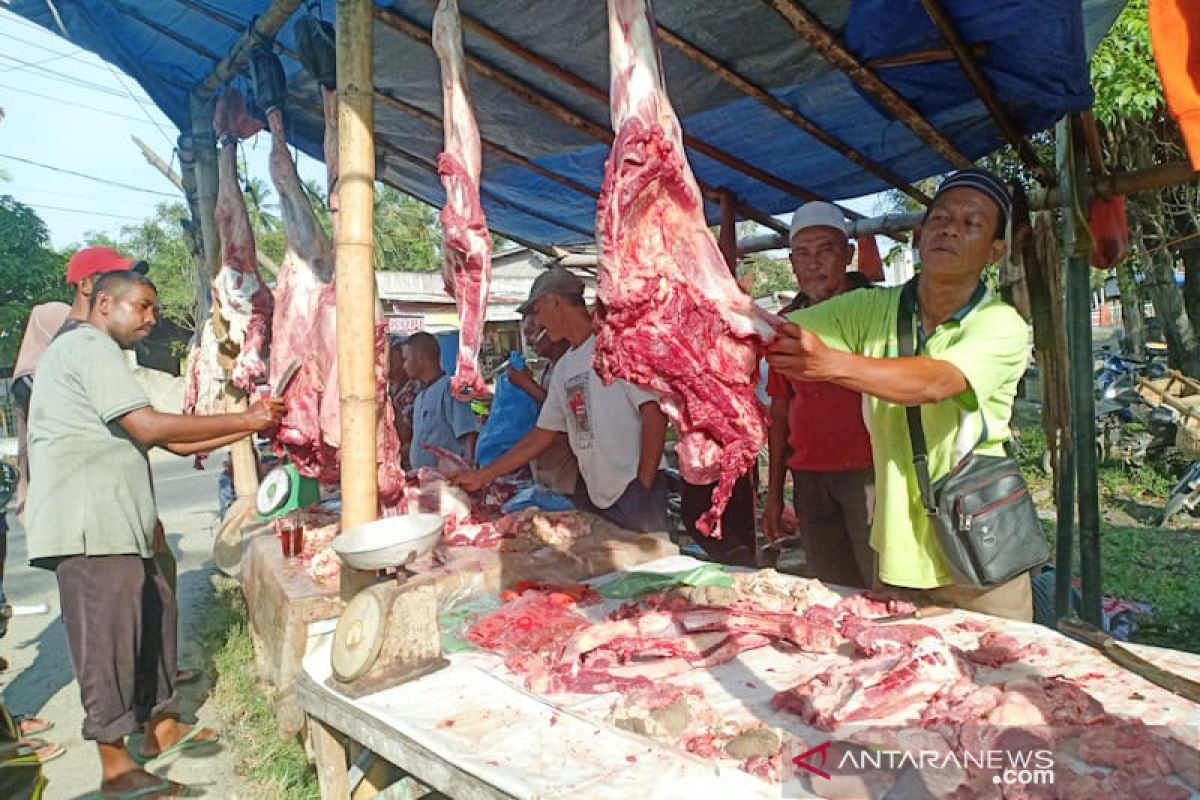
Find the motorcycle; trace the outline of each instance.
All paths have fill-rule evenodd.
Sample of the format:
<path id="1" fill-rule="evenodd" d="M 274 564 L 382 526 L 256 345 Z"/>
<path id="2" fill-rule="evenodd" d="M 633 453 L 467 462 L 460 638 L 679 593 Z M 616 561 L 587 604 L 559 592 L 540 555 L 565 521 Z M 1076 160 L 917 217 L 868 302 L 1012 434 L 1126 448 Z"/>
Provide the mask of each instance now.
<path id="1" fill-rule="evenodd" d="M 1191 514 L 1200 504 L 1200 462 L 1196 462 L 1188 470 L 1174 488 L 1165 505 L 1159 525 L 1161 527 L 1166 527 L 1170 519 L 1181 511 L 1186 509 Z"/>

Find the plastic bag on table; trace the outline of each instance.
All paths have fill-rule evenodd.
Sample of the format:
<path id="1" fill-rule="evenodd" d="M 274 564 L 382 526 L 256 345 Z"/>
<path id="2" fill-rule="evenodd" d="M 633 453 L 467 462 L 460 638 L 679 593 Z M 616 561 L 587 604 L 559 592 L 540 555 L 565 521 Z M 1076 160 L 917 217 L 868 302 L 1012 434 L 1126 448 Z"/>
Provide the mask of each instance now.
<path id="1" fill-rule="evenodd" d="M 540 410 L 538 402 L 523 390 L 510 384 L 505 370 L 496 379 L 495 395 L 487 421 L 479 435 L 475 451 L 478 466 L 485 466 L 504 454 L 535 426 Z M 519 370 L 525 368 L 524 358 L 515 350 L 509 357 L 509 366 Z"/>
<path id="2" fill-rule="evenodd" d="M 660 591 L 676 586 L 712 586 L 731 587 L 734 582 L 733 578 L 720 564 L 708 563 L 691 569 L 673 573 L 629 572 L 595 588 L 598 593 L 606 598 L 617 599 L 629 598 Z"/>
<path id="3" fill-rule="evenodd" d="M 444 653 L 448 654 L 476 648 L 466 637 L 466 632 L 481 619 L 495 611 L 501 604 L 496 581 L 488 578 L 485 570 L 470 563 L 459 563 L 449 566 L 453 571 L 454 582 L 442 581 L 439 588 L 439 625 Z"/>
<path id="4" fill-rule="evenodd" d="M 507 515 L 528 508 L 536 508 L 547 511 L 568 511 L 576 509 L 574 503 L 564 495 L 539 484 L 531 484 L 522 488 L 501 506 L 501 512 Z"/>

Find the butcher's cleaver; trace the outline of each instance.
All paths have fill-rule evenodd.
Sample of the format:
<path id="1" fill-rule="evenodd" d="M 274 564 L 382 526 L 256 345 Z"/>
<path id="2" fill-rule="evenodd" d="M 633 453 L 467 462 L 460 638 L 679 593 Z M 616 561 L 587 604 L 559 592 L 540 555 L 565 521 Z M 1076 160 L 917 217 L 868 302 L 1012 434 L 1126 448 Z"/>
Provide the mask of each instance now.
<path id="1" fill-rule="evenodd" d="M 1095 648 L 1121 667 L 1140 676 L 1153 683 L 1193 702 L 1200 703 L 1200 683 L 1180 675 L 1168 671 L 1154 664 L 1121 645 L 1106 632 L 1076 618 L 1067 617 L 1059 620 L 1058 625 L 1059 631 L 1076 640 Z"/>
<path id="2" fill-rule="evenodd" d="M 297 374 L 301 366 L 301 360 L 295 359 L 289 363 L 280 376 L 275 385 L 272 391 L 271 396 L 275 398 L 282 398 L 284 394 Z"/>

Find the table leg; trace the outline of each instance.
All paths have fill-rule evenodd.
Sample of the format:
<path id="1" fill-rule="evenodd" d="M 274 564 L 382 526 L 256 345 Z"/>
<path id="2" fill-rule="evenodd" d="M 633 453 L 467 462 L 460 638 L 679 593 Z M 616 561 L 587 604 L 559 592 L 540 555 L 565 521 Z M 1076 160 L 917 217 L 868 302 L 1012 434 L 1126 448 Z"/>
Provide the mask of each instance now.
<path id="1" fill-rule="evenodd" d="M 334 730 L 321 721 L 310 716 L 308 720 L 322 800 L 349 800 L 350 796 L 347 774 L 348 768 L 345 750 L 335 735 Z"/>

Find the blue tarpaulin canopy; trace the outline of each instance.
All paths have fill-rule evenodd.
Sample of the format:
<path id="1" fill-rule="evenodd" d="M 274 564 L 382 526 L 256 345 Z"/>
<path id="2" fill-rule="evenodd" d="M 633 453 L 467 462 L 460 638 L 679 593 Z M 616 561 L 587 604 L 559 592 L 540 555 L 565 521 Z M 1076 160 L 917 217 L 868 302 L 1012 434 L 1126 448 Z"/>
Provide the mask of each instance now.
<path id="1" fill-rule="evenodd" d="M 699 143 L 687 153 L 699 181 L 734 192 L 744 208 L 768 214 L 792 211 L 803 199 L 801 189 L 828 199 L 843 199 L 892 188 L 877 172 L 888 170 L 905 183 L 948 171 L 954 166 L 809 44 L 772 4 L 761 0 L 656 0 L 653 7 L 660 26 L 812 121 L 839 142 L 853 148 L 883 170 L 867 171 L 670 43 L 660 44 L 667 86 L 686 133 Z M 610 128 L 606 102 L 608 75 L 606 10 L 601 0 L 461 0 L 462 15 L 494 31 L 490 36 L 466 25 L 466 53 L 485 66 L 467 71 L 485 149 L 482 199 L 490 228 L 502 234 L 540 246 L 589 242 L 608 145 L 594 132 Z M 947 9 L 1015 125 L 1025 134 L 1045 130 L 1066 112 L 1086 109 L 1092 102 L 1087 59 L 1125 3 L 1121 0 L 946 0 Z M 182 131 L 190 129 L 189 94 L 230 48 L 269 0 L 54 0 L 69 41 L 98 54 L 131 75 Z M 920 0 L 789 0 L 812 14 L 853 55 L 902 96 L 965 158 L 977 159 L 1004 144 L 998 127 L 951 55 Z M 379 3 L 375 29 L 375 89 L 402 102 L 376 101 L 378 178 L 437 207 L 444 201 L 434 164 L 442 144 L 440 79 L 437 60 L 427 40 L 434 4 L 421 0 Z M 295 59 L 294 18 L 275 37 L 290 84 L 289 140 L 304 152 L 321 159 L 322 124 L 317 86 Z M 10 10 L 61 35 L 47 0 L 11 0 Z M 513 89 L 508 76 L 589 124 L 571 125 Z M 335 3 L 326 0 L 303 6 L 332 22 Z M 524 55 L 498 42 L 495 33 L 524 50 Z M 710 221 L 719 218 L 717 206 L 708 205 Z"/>

